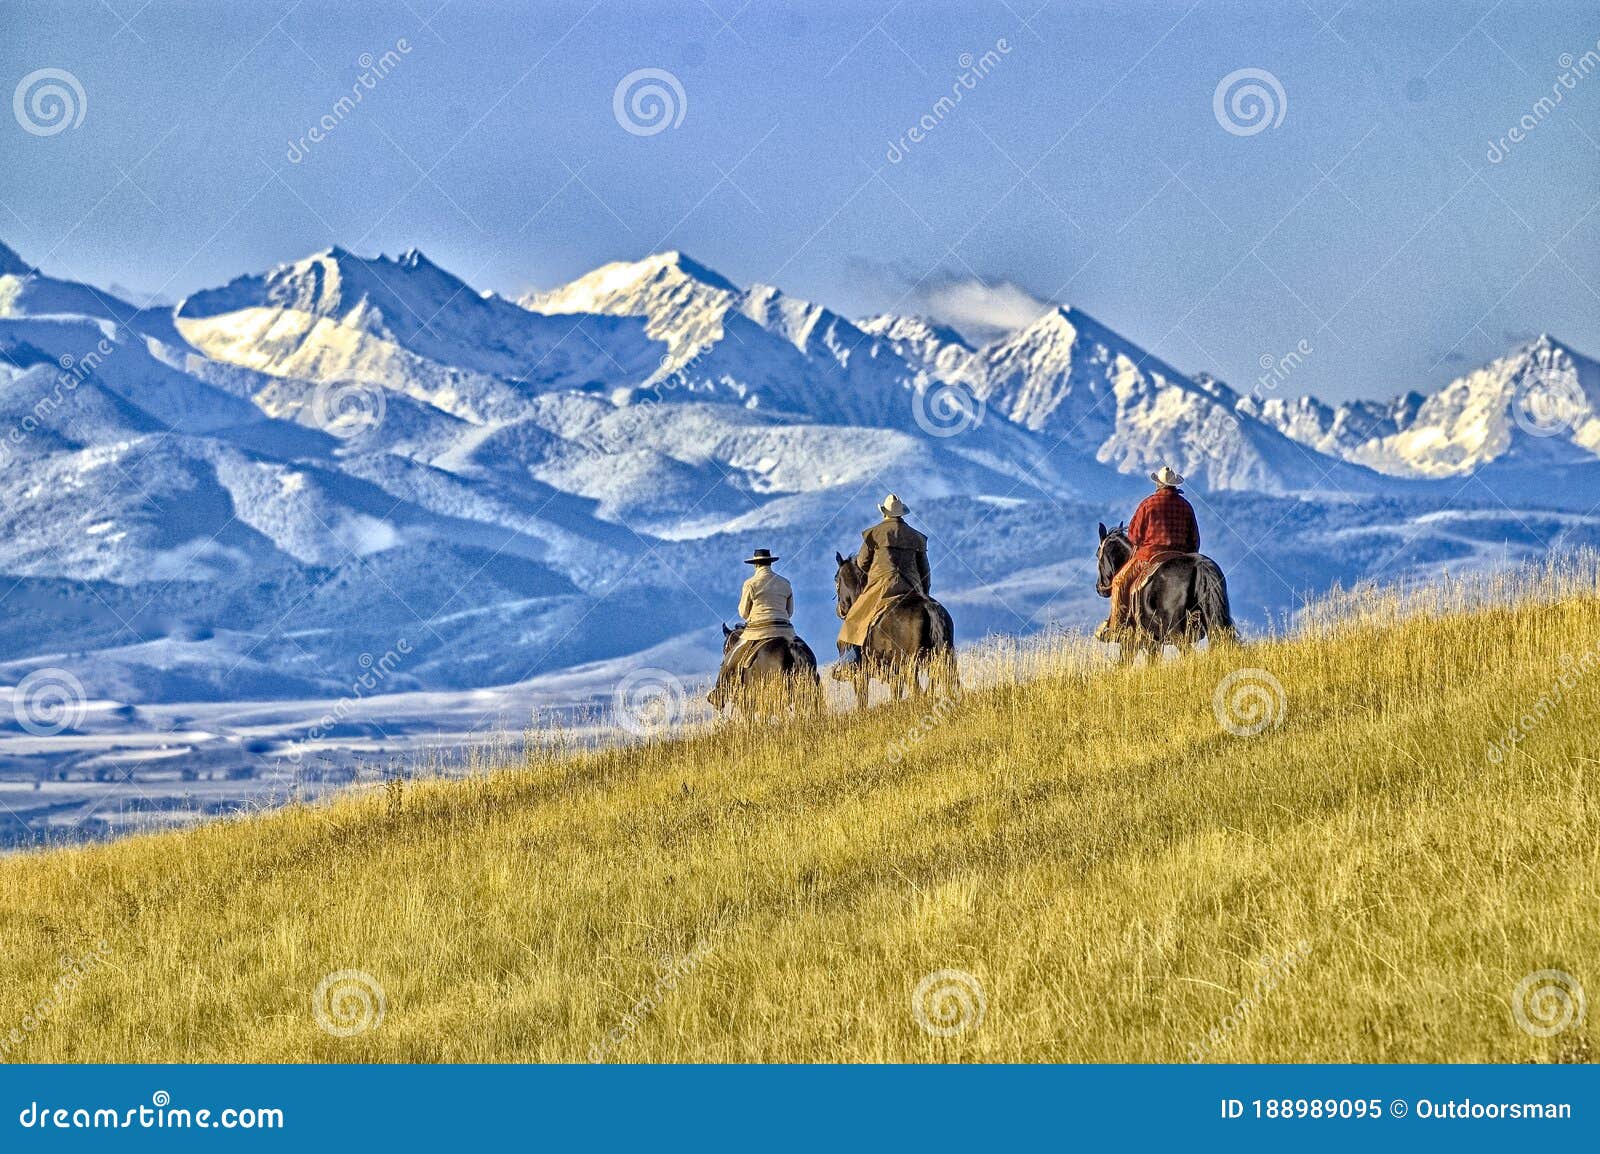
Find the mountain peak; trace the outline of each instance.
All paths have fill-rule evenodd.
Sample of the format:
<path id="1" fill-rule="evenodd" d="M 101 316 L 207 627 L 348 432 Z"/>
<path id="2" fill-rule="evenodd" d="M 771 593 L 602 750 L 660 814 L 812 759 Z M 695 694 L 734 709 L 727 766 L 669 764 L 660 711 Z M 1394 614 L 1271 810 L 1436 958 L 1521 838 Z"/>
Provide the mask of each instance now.
<path id="1" fill-rule="evenodd" d="M 6 275 L 25 276 L 34 271 L 33 266 L 22 260 L 18 254 L 2 242 L 0 242 L 0 275 Z"/>
<path id="2" fill-rule="evenodd" d="M 738 287 L 719 273 L 680 250 L 669 250 L 653 254 L 634 264 L 643 274 L 652 275 L 671 269 L 685 277 L 724 291 L 735 292 L 739 291 Z"/>
<path id="3" fill-rule="evenodd" d="M 412 270 L 421 269 L 431 269 L 436 270 L 441 267 L 426 257 L 418 247 L 410 247 L 400 254 L 395 263 L 404 268 Z"/>
<path id="4" fill-rule="evenodd" d="M 715 311 L 725 308 L 742 291 L 728 279 L 680 251 L 670 250 L 649 255 L 636 261 L 610 262 L 568 283 L 549 290 L 528 293 L 518 301 L 524 308 L 547 313 L 597 312 L 618 315 L 636 315 L 650 311 L 645 302 L 659 298 L 692 299 Z"/>
<path id="5" fill-rule="evenodd" d="M 1537 336 L 1520 347 L 1519 352 L 1527 354 L 1548 354 L 1554 352 L 1560 352 L 1570 356 L 1576 355 L 1573 349 L 1564 342 L 1546 332 L 1541 332 Z"/>

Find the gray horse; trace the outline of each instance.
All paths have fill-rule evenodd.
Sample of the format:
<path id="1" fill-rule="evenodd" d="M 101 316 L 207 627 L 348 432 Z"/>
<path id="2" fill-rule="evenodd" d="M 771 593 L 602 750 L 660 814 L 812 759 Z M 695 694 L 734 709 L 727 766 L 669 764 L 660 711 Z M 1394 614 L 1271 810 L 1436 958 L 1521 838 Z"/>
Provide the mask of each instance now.
<path id="1" fill-rule="evenodd" d="M 1131 597 L 1132 623 L 1131 634 L 1120 641 L 1122 660 L 1132 660 L 1141 649 L 1154 655 L 1169 642 L 1184 652 L 1205 637 L 1214 645 L 1229 644 L 1238 639 L 1231 613 L 1225 577 L 1211 558 L 1198 554 L 1179 554 L 1161 564 Z M 1099 527 L 1097 592 L 1104 597 L 1110 596 L 1112 577 L 1132 559 L 1135 550 L 1124 525 L 1110 530 L 1102 522 Z"/>
<path id="2" fill-rule="evenodd" d="M 925 594 L 917 593 L 899 598 L 873 623 L 861 648 L 861 657 L 852 681 L 859 707 L 867 706 L 871 678 L 885 682 L 896 701 L 905 697 L 908 691 L 917 694 L 942 689 L 958 693 L 960 686 L 954 647 L 953 620 L 941 604 Z M 852 558 L 837 553 L 836 591 L 838 616 L 843 619 L 867 585 L 867 575 Z M 929 679 L 926 688 L 921 680 L 924 671 Z"/>

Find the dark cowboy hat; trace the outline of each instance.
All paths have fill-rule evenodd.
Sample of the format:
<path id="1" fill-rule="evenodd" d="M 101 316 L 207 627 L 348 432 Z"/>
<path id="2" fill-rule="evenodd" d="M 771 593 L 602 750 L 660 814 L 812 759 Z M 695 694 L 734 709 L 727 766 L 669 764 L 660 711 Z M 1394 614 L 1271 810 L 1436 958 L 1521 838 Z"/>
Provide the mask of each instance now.
<path id="1" fill-rule="evenodd" d="M 745 563 L 757 565 L 762 564 L 770 564 L 782 559 L 771 554 L 770 550 L 757 548 L 752 556 L 746 559 Z"/>

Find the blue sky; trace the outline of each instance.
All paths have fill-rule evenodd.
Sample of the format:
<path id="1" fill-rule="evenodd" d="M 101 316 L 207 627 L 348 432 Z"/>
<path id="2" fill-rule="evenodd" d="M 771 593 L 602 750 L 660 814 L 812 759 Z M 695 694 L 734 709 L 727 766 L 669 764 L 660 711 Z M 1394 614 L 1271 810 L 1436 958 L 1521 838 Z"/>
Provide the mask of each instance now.
<path id="1" fill-rule="evenodd" d="M 338 243 L 361 253 L 417 248 L 476 285 L 509 293 L 557 284 L 603 262 L 678 247 L 741 283 L 764 281 L 854 315 L 889 309 L 933 314 L 970 327 L 1024 317 L 1044 299 L 1077 305 L 1184 370 L 1208 370 L 1247 390 L 1266 359 L 1311 346 L 1289 389 L 1338 399 L 1433 387 L 1539 330 L 1600 356 L 1600 73 L 1577 79 L 1495 163 L 1486 154 L 1600 37 L 1600 6 L 1521 2 L 1393 5 L 1205 0 L 1197 4 L 689 2 L 508 5 L 457 2 L 200 4 L 109 0 L 0 6 L 0 72 L 9 91 L 42 67 L 70 71 L 86 94 L 82 124 L 47 136 L 0 126 L 0 238 L 52 273 L 175 296 Z M 668 71 L 683 90 L 682 120 L 647 136 L 626 131 L 612 111 L 618 81 L 640 68 Z M 1270 72 L 1284 95 L 1281 121 L 1247 135 L 1225 130 L 1212 100 L 1223 77 L 1245 68 Z M 286 154 L 359 81 L 362 54 L 380 55 L 404 40 L 409 50 L 295 163 Z M 933 126 L 892 161 L 889 147 L 927 115 Z M 968 74 L 959 105 L 935 108 Z M 994 51 L 981 79 L 962 65 Z"/>

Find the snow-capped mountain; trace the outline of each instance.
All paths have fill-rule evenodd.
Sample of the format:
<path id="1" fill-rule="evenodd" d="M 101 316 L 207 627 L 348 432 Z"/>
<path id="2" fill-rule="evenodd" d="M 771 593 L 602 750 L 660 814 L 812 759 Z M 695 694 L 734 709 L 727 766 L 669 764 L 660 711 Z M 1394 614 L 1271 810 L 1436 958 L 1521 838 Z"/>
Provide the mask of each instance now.
<path id="1" fill-rule="evenodd" d="M 583 318 L 579 326 L 535 315 L 493 295 L 481 295 L 413 249 L 396 258 L 362 259 L 336 247 L 261 275 L 241 277 L 221 288 L 191 295 L 175 308 L 175 322 L 184 338 L 207 357 L 277 376 L 323 383 L 368 382 L 403 394 L 473 424 L 528 415 L 531 397 L 546 390 L 593 388 L 616 378 L 640 379 L 654 369 L 660 355 L 638 327 L 599 317 Z"/>
<path id="2" fill-rule="evenodd" d="M 669 251 L 640 261 L 610 263 L 562 287 L 522 297 L 521 306 L 543 316 L 562 317 L 595 315 L 643 319 L 645 333 L 666 349 L 648 377 L 628 384 L 650 399 L 728 401 L 832 423 L 903 426 L 912 420 L 908 398 L 918 383 L 918 373 L 886 344 L 827 308 L 787 296 L 772 286 L 739 287 L 684 254 Z"/>
<path id="3" fill-rule="evenodd" d="M 1128 474 L 1141 475 L 1167 462 L 1209 490 L 1236 489 L 1280 493 L 1336 488 L 1349 493 L 1373 492 L 1383 486 L 1379 477 L 1308 452 L 1273 421 L 1259 420 L 1226 385 L 1205 376 L 1186 377 L 1077 308 L 1052 308 L 1015 333 L 974 351 L 955 333 L 914 319 L 875 317 L 866 325 L 934 377 L 971 392 L 1012 423 L 1042 435 L 1044 440 Z"/>
<path id="4" fill-rule="evenodd" d="M 1241 401 L 1241 410 L 1273 426 L 1301 443 L 1393 476 L 1439 478 L 1464 476 L 1491 465 L 1516 466 L 1584 465 L 1593 462 L 1600 451 L 1600 364 L 1545 334 L 1512 352 L 1454 381 L 1430 396 L 1410 392 L 1387 404 L 1359 401 L 1333 408 L 1310 398 Z"/>
<path id="5" fill-rule="evenodd" d="M 1054 308 L 984 346 L 916 317 L 878 316 L 857 322 L 768 286 L 743 287 L 679 252 L 611 264 L 517 303 L 478 291 L 413 250 L 393 259 L 331 249 L 154 310 L 40 270 L 0 245 L 0 572 L 10 590 L 0 622 L 0 686 L 40 669 L 68 669 L 91 697 L 135 708 L 158 702 L 359 697 L 373 656 L 405 648 L 378 692 L 463 693 L 581 667 L 615 669 L 647 651 L 697 674 L 713 661 L 752 547 L 774 548 L 797 590 L 799 628 L 825 654 L 833 631 L 833 552 L 853 549 L 884 491 L 898 491 L 932 539 L 936 589 L 951 603 L 961 638 L 1090 622 L 1103 608 L 1093 589 L 1094 522 L 1125 518 L 1162 462 L 1189 475 L 1207 549 L 1223 563 L 1242 619 L 1288 610 L 1326 584 L 1504 562 L 1600 538 L 1581 496 L 1600 497 L 1597 365 L 1547 337 L 1427 397 L 1342 405 L 1241 396 L 1223 382 L 1162 362 L 1078 308 Z M 1563 501 L 1548 494 L 1549 464 L 1564 465 Z M 1462 475 L 1494 482 L 1484 493 L 1458 483 Z"/>

